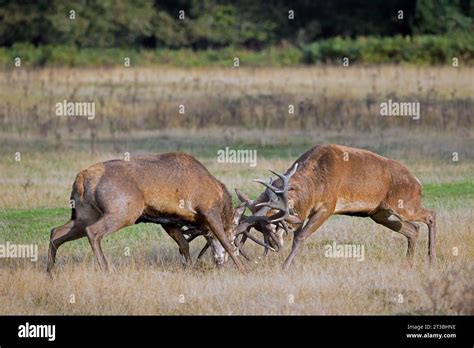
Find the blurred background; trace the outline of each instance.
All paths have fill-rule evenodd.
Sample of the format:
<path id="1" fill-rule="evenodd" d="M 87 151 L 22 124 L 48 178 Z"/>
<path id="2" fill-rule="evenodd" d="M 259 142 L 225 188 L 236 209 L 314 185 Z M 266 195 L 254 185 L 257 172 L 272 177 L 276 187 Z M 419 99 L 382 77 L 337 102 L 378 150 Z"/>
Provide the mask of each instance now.
<path id="1" fill-rule="evenodd" d="M 408 62 L 424 64 L 449 62 L 454 54 L 460 54 L 464 62 L 474 60 L 473 28 L 474 5 L 471 0 L 395 0 L 377 1 L 345 0 L 325 1 L 313 0 L 256 2 L 248 0 L 232 1 L 222 0 L 100 1 L 96 0 L 80 1 L 15 1 L 1 0 L 0 8 L 0 64 L 6 67 L 11 66 L 13 57 L 20 55 L 25 57 L 24 64 L 32 66 L 56 65 L 73 66 L 122 65 L 121 54 L 133 58 L 133 65 L 214 66 L 227 66 L 234 56 L 241 56 L 247 66 L 274 66 L 331 62 L 338 63 L 343 55 L 352 61 L 365 63 Z"/>

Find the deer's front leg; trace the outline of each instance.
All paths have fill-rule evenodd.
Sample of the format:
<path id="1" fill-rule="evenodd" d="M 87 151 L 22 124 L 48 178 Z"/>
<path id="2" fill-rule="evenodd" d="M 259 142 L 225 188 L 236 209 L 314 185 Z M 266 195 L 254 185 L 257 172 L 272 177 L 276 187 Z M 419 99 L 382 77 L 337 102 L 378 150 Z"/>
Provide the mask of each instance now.
<path id="1" fill-rule="evenodd" d="M 293 240 L 292 249 L 289 255 L 283 264 L 283 268 L 286 269 L 290 266 L 294 258 L 298 251 L 304 243 L 304 241 L 322 225 L 333 213 L 334 209 L 330 209 L 326 207 L 322 207 L 315 213 L 310 217 L 307 223 L 304 227 L 299 229 L 294 232 L 294 236 Z"/>
<path id="2" fill-rule="evenodd" d="M 178 245 L 180 254 L 181 254 L 184 260 L 184 262 L 185 266 L 192 266 L 192 261 L 189 250 L 189 244 L 185 237 L 184 236 L 182 231 L 178 226 L 161 224 L 163 225 L 162 226 L 165 230 L 173 239 Z"/>

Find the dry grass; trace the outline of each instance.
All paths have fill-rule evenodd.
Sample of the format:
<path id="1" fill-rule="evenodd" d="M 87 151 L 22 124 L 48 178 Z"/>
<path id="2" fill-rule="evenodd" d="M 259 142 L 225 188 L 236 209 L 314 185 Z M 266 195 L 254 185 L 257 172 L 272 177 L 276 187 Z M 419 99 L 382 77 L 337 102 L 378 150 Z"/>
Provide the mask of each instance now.
<path id="1" fill-rule="evenodd" d="M 161 130 L 166 128 L 203 129 L 213 126 L 239 126 L 262 129 L 313 129 L 336 130 L 340 133 L 353 129 L 371 130 L 397 126 L 420 129 L 455 130 L 464 137 L 471 135 L 472 123 L 471 119 L 474 67 L 446 67 L 418 68 L 399 66 L 341 68 L 329 67 L 270 69 L 148 69 L 144 68 L 86 69 L 52 69 L 36 70 L 18 69 L 0 72 L 0 124 L 3 129 L 19 134 L 40 134 L 60 144 L 73 133 L 83 132 L 92 139 L 109 134 L 113 136 L 137 130 Z M 395 120 L 381 117 L 379 104 L 388 99 L 420 102 L 422 115 L 418 123 L 402 117 Z M 64 100 L 96 102 L 96 117 L 92 122 L 81 118 L 55 116 L 55 104 Z M 290 104 L 295 106 L 294 115 L 287 113 Z M 185 115 L 178 112 L 179 105 L 185 105 Z"/>
<path id="2" fill-rule="evenodd" d="M 176 245 L 167 237 L 139 241 L 129 258 L 120 253 L 126 244 L 120 242 L 120 232 L 113 239 L 113 243 L 106 245 L 105 251 L 116 270 L 110 274 L 94 270 L 94 259 L 89 247 L 85 243 L 80 249 L 65 245 L 59 252 L 59 266 L 52 280 L 44 273 L 46 246 L 41 245 L 42 259 L 36 265 L 26 261 L 12 262 L 0 271 L 0 314 L 280 314 L 474 314 L 473 264 L 474 246 L 471 230 L 464 228 L 465 221 L 472 219 L 469 208 L 455 213 L 440 211 L 439 218 L 438 262 L 432 269 L 427 264 L 426 232 L 421 234 L 415 267 L 410 268 L 404 258 L 406 243 L 404 238 L 364 219 L 342 218 L 332 220 L 310 239 L 291 271 L 282 271 L 280 265 L 288 250 L 278 254 L 272 254 L 258 264 L 249 264 L 250 271 L 242 275 L 230 264 L 224 269 L 215 269 L 208 259 L 186 270 L 180 266 Z M 362 243 L 366 248 L 365 260 L 361 262 L 351 259 L 332 259 L 324 257 L 323 246 L 334 239 L 341 243 Z M 454 256 L 451 249 L 459 245 L 459 256 Z M 252 247 L 255 256 L 261 251 Z M 75 303 L 70 303 L 71 295 L 75 296 Z M 199 249 L 195 244 L 193 248 L 194 255 Z M 399 294 L 403 295 L 403 302 L 399 303 Z"/>
<path id="3" fill-rule="evenodd" d="M 207 166 L 211 172 L 224 182 L 231 192 L 235 188 L 242 188 L 254 195 L 260 191 L 260 186 L 250 181 L 256 178 L 264 178 L 269 175 L 268 168 L 283 172 L 301 153 L 318 143 L 336 143 L 368 149 L 406 164 L 415 175 L 425 184 L 438 184 L 474 180 L 474 139 L 458 137 L 452 133 L 437 134 L 433 132 L 417 132 L 415 138 L 405 131 L 397 129 L 386 129 L 383 134 L 359 132 L 346 132 L 342 135 L 327 131 L 288 132 L 279 130 L 260 132 L 253 130 L 208 129 L 192 132 L 181 130 L 135 132 L 118 139 L 118 149 L 114 150 L 114 144 L 110 137 L 105 137 L 96 146 L 102 151 L 91 155 L 81 139 L 72 137 L 62 143 L 60 148 L 38 136 L 31 136 L 26 139 L 19 138 L 15 135 L 5 135 L 0 144 L 4 151 L 0 155 L 0 209 L 25 209 L 41 207 L 68 207 L 71 187 L 77 172 L 95 163 L 116 158 L 123 158 L 125 151 L 133 155 L 159 153 L 170 151 L 183 151 L 193 154 Z M 217 150 L 227 146 L 232 148 L 257 149 L 258 156 L 257 167 L 251 167 L 247 164 L 225 164 L 217 163 Z M 453 162 L 451 154 L 455 151 L 459 153 L 459 162 Z M 17 152 L 21 152 L 21 162 L 16 162 L 13 156 Z"/>
<path id="4" fill-rule="evenodd" d="M 0 72 L 0 191 L 0 242 L 33 243 L 39 246 L 40 259 L 36 264 L 26 260 L 0 259 L 0 314 L 474 314 L 474 246 L 473 215 L 474 147 L 472 121 L 473 68 L 415 68 L 398 66 L 344 68 L 327 67 L 288 69 L 188 69 L 74 69 L 16 70 Z M 317 143 L 336 143 L 367 148 L 406 164 L 427 188 L 424 204 L 438 212 L 437 265 L 430 268 L 427 263 L 427 232 L 422 230 L 414 268 L 410 268 L 405 261 L 406 239 L 364 218 L 334 217 L 310 238 L 290 271 L 284 272 L 279 268 L 289 251 L 289 238 L 284 251 L 251 264 L 247 273 L 240 275 L 230 262 L 224 269 L 215 269 L 209 257 L 189 269 L 183 269 L 175 243 L 154 225 L 133 226 L 106 238 L 102 247 L 116 271 L 110 274 L 97 271 L 93 255 L 86 239 L 65 244 L 58 252 L 58 268 L 53 278 L 46 277 L 45 268 L 49 230 L 69 219 L 69 211 L 49 208 L 67 207 L 71 185 L 77 172 L 94 163 L 123 156 L 124 152 L 139 154 L 181 150 L 194 154 L 231 190 L 238 187 L 255 196 L 262 189 L 250 179 L 268 177 L 267 169 L 284 170 L 305 150 Z M 425 107 L 419 125 L 410 120 L 381 120 L 376 111 L 376 101 L 390 96 L 423 101 Z M 63 98 L 85 100 L 92 98 L 98 102 L 99 116 L 94 122 L 61 119 L 52 115 L 53 104 Z M 216 163 L 216 151 L 226 146 L 258 150 L 258 167 Z M 324 245 L 334 242 L 363 244 L 365 248 L 365 261 L 324 257 Z M 290 101 L 301 106 L 297 120 L 286 117 L 286 109 Z M 257 125 L 246 129 L 224 126 L 242 121 Z M 187 117 L 176 115 L 176 104 L 186 103 Z M 203 241 L 198 241 L 191 246 L 195 258 Z M 92 130 L 96 131 L 95 152 L 91 153 Z M 251 255 L 257 257 L 261 250 L 249 245 Z M 14 162 L 14 152 L 21 152 L 22 162 Z M 459 162 L 452 162 L 452 152 L 459 152 Z M 123 256 L 125 247 L 131 248 L 131 256 Z"/>
<path id="5" fill-rule="evenodd" d="M 128 88 L 139 88 L 137 95 L 144 99 L 152 99 L 158 96 L 172 96 L 178 88 L 181 92 L 180 96 L 186 97 L 214 93 L 225 90 L 230 95 L 243 93 L 254 94 L 264 91 L 278 93 L 290 92 L 307 94 L 309 89 L 317 94 L 326 90 L 328 96 L 338 96 L 346 98 L 363 98 L 369 91 L 375 91 L 383 94 L 395 91 L 401 95 L 411 95 L 433 90 L 446 97 L 451 97 L 453 92 L 462 97 L 472 97 L 472 77 L 474 68 L 468 66 L 456 68 L 450 67 L 424 67 L 381 65 L 377 66 L 358 66 L 347 68 L 329 66 L 290 68 L 197 68 L 193 69 L 163 68 L 127 68 L 94 69 L 62 68 L 29 70 L 25 69 L 6 70 L 1 72 L 0 82 L 21 86 L 24 93 L 40 94 L 42 85 L 46 92 L 66 92 L 76 87 L 76 95 L 90 95 L 90 90 L 101 86 L 110 89 L 116 88 L 112 94 Z M 24 86 L 25 81 L 30 81 L 34 85 Z M 4 94 L 15 92 L 11 89 Z M 129 93 L 121 96 L 132 97 Z"/>

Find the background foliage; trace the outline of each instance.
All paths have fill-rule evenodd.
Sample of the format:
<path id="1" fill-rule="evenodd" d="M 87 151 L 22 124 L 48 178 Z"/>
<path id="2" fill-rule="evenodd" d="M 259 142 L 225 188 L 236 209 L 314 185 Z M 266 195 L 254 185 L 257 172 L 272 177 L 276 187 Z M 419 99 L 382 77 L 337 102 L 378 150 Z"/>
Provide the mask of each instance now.
<path id="1" fill-rule="evenodd" d="M 78 0 L 65 2 L 57 0 L 22 1 L 0 0 L 0 63 L 8 66 L 15 55 L 22 54 L 30 65 L 95 65 L 122 64 L 122 51 L 135 58 L 139 64 L 171 64 L 181 56 L 170 51 L 180 50 L 185 58 L 195 62 L 186 65 L 227 65 L 228 54 L 237 51 L 250 56 L 250 64 L 282 65 L 334 61 L 345 55 L 358 62 L 411 62 L 444 63 L 455 54 L 462 52 L 466 61 L 473 61 L 473 41 L 472 37 L 474 6 L 470 0 L 391 0 L 370 2 L 358 0 L 301 0 L 297 1 L 281 0 L 257 3 L 249 0 L 232 1 L 226 0 L 168 0 L 154 1 Z M 403 11 L 403 21 L 397 18 L 399 9 Z M 69 18 L 71 9 L 75 11 L 75 20 Z M 287 13 L 294 10 L 294 19 L 290 20 Z M 181 9 L 185 15 L 185 20 L 178 19 Z"/>

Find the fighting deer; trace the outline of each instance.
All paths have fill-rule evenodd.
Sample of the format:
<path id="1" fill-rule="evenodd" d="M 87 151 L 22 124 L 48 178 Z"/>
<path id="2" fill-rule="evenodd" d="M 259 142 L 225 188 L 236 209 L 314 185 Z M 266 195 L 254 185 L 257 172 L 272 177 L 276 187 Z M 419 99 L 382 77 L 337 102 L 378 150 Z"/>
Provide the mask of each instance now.
<path id="1" fill-rule="evenodd" d="M 57 250 L 63 243 L 83 237 L 87 237 L 101 269 L 108 270 L 108 263 L 101 249 L 102 238 L 130 225 L 145 222 L 160 224 L 171 237 L 178 243 L 181 253 L 189 264 L 191 262 L 188 243 L 197 236 L 205 234 L 207 239 L 213 250 L 216 263 L 221 264 L 230 256 L 239 269 L 243 270 L 244 266 L 233 243 L 234 230 L 245 207 L 233 208 L 231 197 L 225 186 L 210 173 L 201 163 L 191 156 L 183 153 L 166 153 L 161 155 L 131 157 L 129 161 L 119 160 L 112 160 L 93 165 L 78 174 L 73 185 L 71 200 L 74 204 L 70 221 L 62 226 L 52 229 L 49 248 L 47 272 L 51 271 L 55 262 Z M 184 234 L 190 235 L 186 240 Z"/>
<path id="2" fill-rule="evenodd" d="M 266 190 L 254 201 L 241 192 L 237 191 L 239 198 L 252 212 L 252 216 L 243 216 L 239 225 L 235 231 L 236 235 L 245 234 L 241 240 L 236 242 L 237 246 L 241 245 L 252 227 L 263 233 L 265 240 L 258 243 L 265 246 L 266 251 L 281 249 L 281 241 L 275 232 L 280 230 L 293 231 L 293 241 L 291 251 L 284 263 L 284 269 L 289 266 L 306 239 L 313 233 L 331 216 L 335 214 L 364 217 L 369 217 L 377 223 L 404 235 L 408 241 L 407 258 L 412 263 L 419 232 L 418 221 L 428 225 L 429 241 L 428 253 L 431 262 L 435 261 L 435 245 L 436 231 L 435 212 L 421 207 L 422 186 L 418 179 L 404 166 L 398 162 L 381 156 L 366 150 L 336 145 L 318 145 L 301 155 L 284 174 L 273 173 L 279 178 L 269 183 L 259 180 L 255 180 L 265 186 Z"/>

